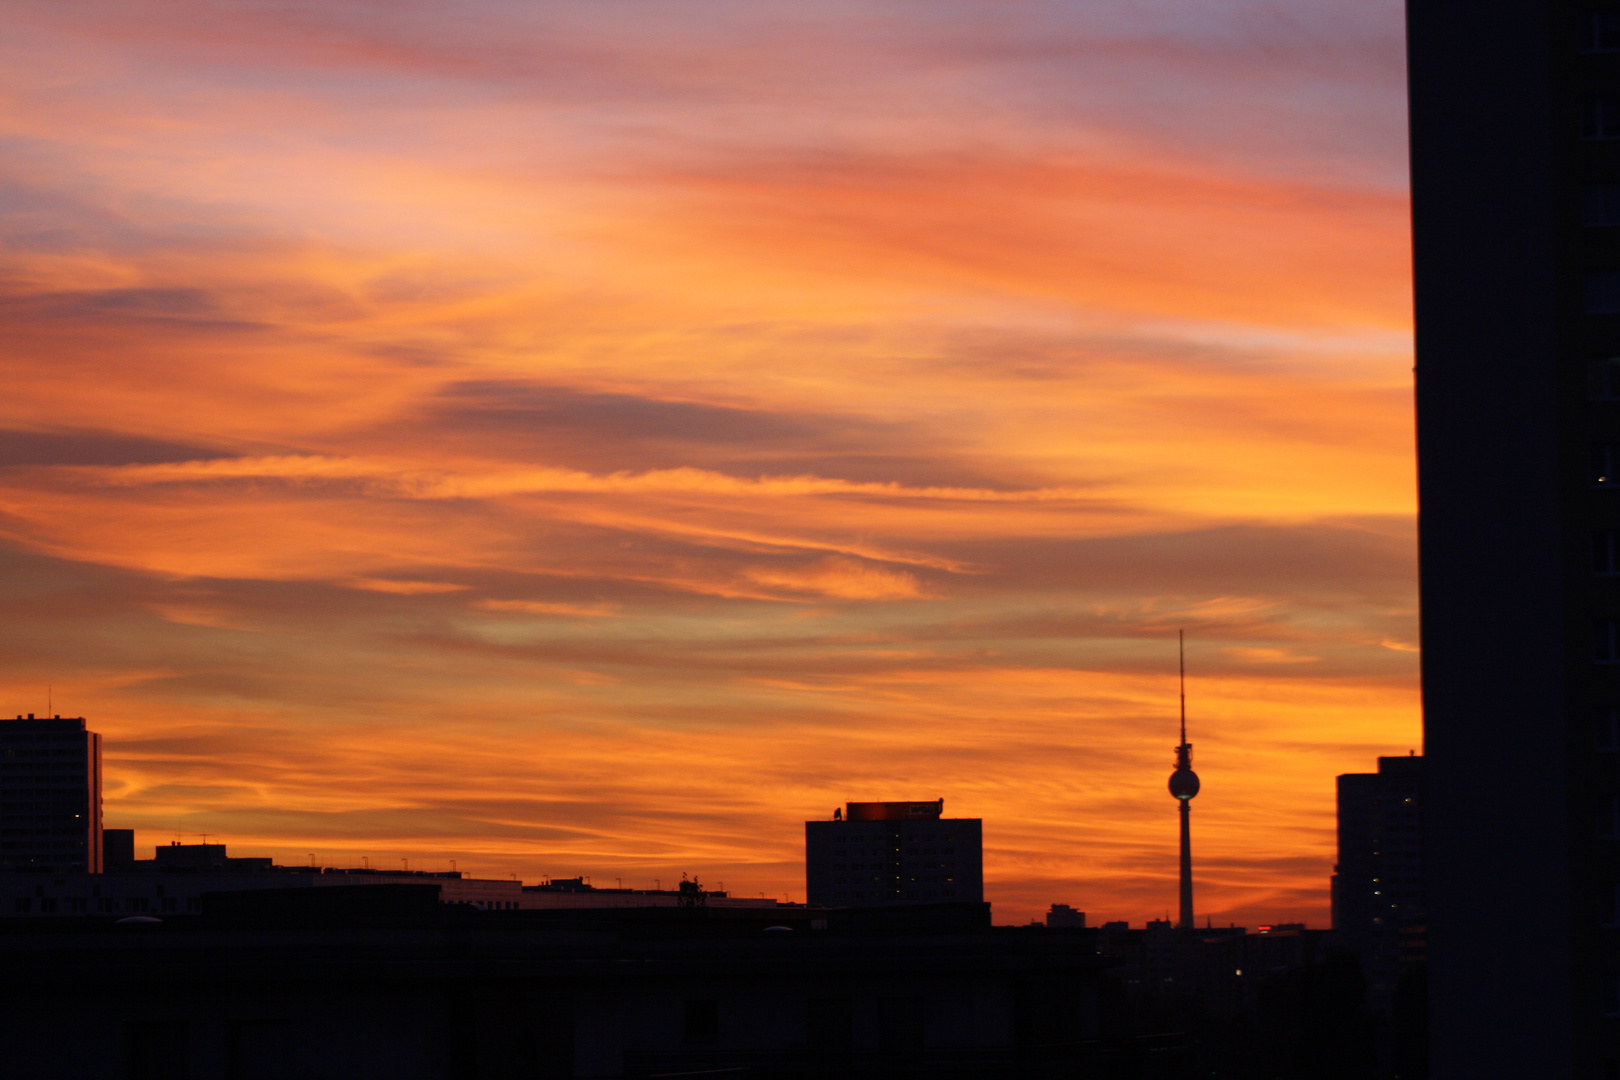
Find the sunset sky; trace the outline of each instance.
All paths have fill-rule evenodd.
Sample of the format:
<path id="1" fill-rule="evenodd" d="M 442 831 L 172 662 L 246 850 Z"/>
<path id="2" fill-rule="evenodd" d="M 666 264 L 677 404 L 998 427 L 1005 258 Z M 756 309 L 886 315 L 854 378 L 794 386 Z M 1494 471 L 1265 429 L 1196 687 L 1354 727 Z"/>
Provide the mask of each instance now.
<path id="1" fill-rule="evenodd" d="M 1190 733 L 1204 786 L 1193 813 L 1198 912 L 1219 922 L 1328 921 L 1336 775 L 1420 749 L 1403 62 L 1399 0 L 820 1 L 8 0 L 0 51 L 0 713 L 85 715 L 104 738 L 106 825 L 135 828 L 140 847 L 203 835 L 286 862 L 448 869 L 648 886 L 689 873 L 736 893 L 803 897 L 803 824 L 848 800 L 944 798 L 947 815 L 984 818 L 986 893 L 998 922 L 1028 922 L 1054 901 L 1135 924 L 1175 907 L 1176 628 L 1186 627 Z"/>

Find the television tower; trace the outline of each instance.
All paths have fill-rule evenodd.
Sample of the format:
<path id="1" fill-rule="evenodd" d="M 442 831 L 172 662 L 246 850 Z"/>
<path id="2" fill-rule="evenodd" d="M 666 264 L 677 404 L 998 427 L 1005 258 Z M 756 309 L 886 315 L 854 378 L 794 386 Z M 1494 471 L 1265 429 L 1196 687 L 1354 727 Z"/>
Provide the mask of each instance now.
<path id="1" fill-rule="evenodd" d="M 1191 768 L 1191 746 L 1186 736 L 1184 632 L 1178 630 L 1178 652 L 1180 671 L 1180 724 L 1181 740 L 1176 749 L 1176 766 L 1169 780 L 1169 791 L 1178 800 L 1180 817 L 1180 911 L 1178 927 L 1184 930 L 1194 929 L 1191 849 L 1190 844 L 1190 801 L 1200 791 L 1200 781 Z"/>

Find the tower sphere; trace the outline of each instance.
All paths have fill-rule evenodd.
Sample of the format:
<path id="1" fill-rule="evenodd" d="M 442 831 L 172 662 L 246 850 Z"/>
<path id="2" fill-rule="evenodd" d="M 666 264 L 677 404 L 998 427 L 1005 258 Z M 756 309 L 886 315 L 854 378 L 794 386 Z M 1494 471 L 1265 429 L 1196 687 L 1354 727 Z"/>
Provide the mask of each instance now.
<path id="1" fill-rule="evenodd" d="M 1169 791 L 1177 799 L 1188 800 L 1197 795 L 1200 789 L 1200 782 L 1196 774 L 1190 769 L 1179 769 L 1173 772 L 1169 780 Z"/>

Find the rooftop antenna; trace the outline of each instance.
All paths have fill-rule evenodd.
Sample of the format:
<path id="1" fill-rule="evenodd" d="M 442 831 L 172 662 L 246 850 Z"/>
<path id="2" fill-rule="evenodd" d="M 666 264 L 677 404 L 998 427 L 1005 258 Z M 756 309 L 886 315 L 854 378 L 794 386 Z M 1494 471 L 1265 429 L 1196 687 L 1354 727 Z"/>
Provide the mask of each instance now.
<path id="1" fill-rule="evenodd" d="M 47 704 L 46 717 L 53 715 L 53 687 L 48 683 Z"/>

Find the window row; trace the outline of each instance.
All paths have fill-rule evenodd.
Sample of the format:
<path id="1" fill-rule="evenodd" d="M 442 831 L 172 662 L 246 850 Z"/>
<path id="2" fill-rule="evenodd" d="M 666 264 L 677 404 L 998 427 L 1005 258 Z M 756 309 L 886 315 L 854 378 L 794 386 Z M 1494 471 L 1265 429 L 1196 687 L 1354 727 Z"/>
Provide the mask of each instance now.
<path id="1" fill-rule="evenodd" d="M 832 894 L 835 903 L 851 900 L 885 899 L 900 896 L 904 899 L 954 899 L 958 896 L 956 888 L 908 888 L 902 891 L 898 889 L 888 890 L 835 889 Z"/>
<path id="2" fill-rule="evenodd" d="M 13 900 L 13 912 L 18 915 L 43 914 L 89 914 L 93 908 L 94 913 L 149 913 L 155 910 L 167 913 L 174 913 L 180 910 L 181 897 L 157 897 L 155 909 L 151 899 L 142 897 L 123 898 L 47 897 L 41 898 L 19 897 Z M 184 910 L 193 914 L 200 910 L 200 898 L 184 898 Z"/>

